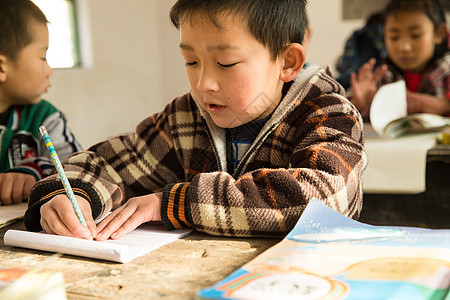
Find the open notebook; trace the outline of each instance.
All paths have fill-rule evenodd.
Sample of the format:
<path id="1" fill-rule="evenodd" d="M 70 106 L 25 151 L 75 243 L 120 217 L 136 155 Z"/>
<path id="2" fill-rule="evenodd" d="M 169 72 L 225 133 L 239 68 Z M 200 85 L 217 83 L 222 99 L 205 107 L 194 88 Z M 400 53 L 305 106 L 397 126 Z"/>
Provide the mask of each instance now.
<path id="1" fill-rule="evenodd" d="M 183 229 L 172 231 L 167 231 L 163 226 L 157 225 L 144 224 L 139 227 L 122 238 L 117 240 L 97 241 L 92 241 L 75 238 L 53 235 L 40 232 L 39 233 L 17 230 L 8 230 L 4 236 L 4 241 L 5 245 L 48 251 L 112 261 L 126 263 L 147 253 L 187 235 L 191 232 L 191 229 Z"/>

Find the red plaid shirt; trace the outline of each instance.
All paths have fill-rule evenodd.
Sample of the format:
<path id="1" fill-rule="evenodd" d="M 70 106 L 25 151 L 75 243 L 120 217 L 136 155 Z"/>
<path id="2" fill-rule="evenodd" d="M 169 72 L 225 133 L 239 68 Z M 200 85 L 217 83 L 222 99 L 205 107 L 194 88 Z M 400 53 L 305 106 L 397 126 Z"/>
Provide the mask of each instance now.
<path id="1" fill-rule="evenodd" d="M 446 98 L 450 101 L 450 52 L 447 52 L 445 55 L 435 61 L 436 62 L 426 69 L 422 76 L 417 88 L 417 92 L 431 95 L 435 96 L 439 98 Z M 383 79 L 383 84 L 393 82 L 398 80 L 403 79 L 403 74 L 399 75 L 389 71 Z"/>

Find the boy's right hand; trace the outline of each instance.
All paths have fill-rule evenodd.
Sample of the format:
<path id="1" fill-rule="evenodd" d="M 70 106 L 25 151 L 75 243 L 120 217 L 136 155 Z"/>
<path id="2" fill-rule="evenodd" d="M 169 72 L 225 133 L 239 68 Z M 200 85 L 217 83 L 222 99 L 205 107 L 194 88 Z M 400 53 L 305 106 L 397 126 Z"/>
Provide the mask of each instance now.
<path id="1" fill-rule="evenodd" d="M 82 197 L 76 195 L 75 197 L 78 202 L 81 211 L 86 221 L 88 228 L 81 224 L 72 206 L 71 202 L 65 194 L 61 195 L 58 195 L 53 198 L 42 206 L 40 210 L 41 216 L 41 226 L 46 233 L 86 239 L 91 239 L 96 236 L 96 225 L 92 217 L 91 207 L 88 201 Z"/>

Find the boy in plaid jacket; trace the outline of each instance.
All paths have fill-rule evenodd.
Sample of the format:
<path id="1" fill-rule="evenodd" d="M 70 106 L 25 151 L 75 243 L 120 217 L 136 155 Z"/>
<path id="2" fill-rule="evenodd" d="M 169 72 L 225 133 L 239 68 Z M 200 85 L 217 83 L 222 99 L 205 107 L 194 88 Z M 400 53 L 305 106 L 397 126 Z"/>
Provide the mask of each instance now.
<path id="1" fill-rule="evenodd" d="M 344 96 L 344 91 L 325 68 L 312 67 L 302 70 L 306 52 L 301 44 L 305 30 L 305 1 L 291 0 L 272 1 L 268 0 L 178 0 L 171 10 L 171 20 L 180 31 L 180 49 L 185 61 L 191 92 L 174 99 L 164 110 L 143 120 L 133 133 L 96 144 L 86 151 L 70 157 L 64 166 L 90 230 L 80 224 L 56 175 L 42 180 L 33 187 L 25 220 L 27 228 L 32 231 L 43 230 L 55 234 L 100 240 L 120 238 L 144 222 L 161 221 L 168 230 L 187 227 L 214 235 L 280 237 L 292 229 L 310 200 L 315 197 L 342 214 L 352 218 L 358 218 L 362 205 L 362 174 L 368 161 L 364 150 L 362 121 L 359 112 Z M 111 211 L 109 215 L 96 226 L 94 221 Z"/>

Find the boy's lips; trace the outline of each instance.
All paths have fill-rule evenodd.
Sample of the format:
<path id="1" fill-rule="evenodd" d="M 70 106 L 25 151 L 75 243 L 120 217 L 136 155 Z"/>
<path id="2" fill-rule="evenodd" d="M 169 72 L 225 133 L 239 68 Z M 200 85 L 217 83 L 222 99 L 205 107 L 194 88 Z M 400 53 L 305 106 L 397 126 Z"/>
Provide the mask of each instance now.
<path id="1" fill-rule="evenodd" d="M 223 111 L 226 107 L 227 106 L 217 105 L 219 104 L 208 103 L 207 106 L 207 110 L 212 113 L 218 113 Z"/>

